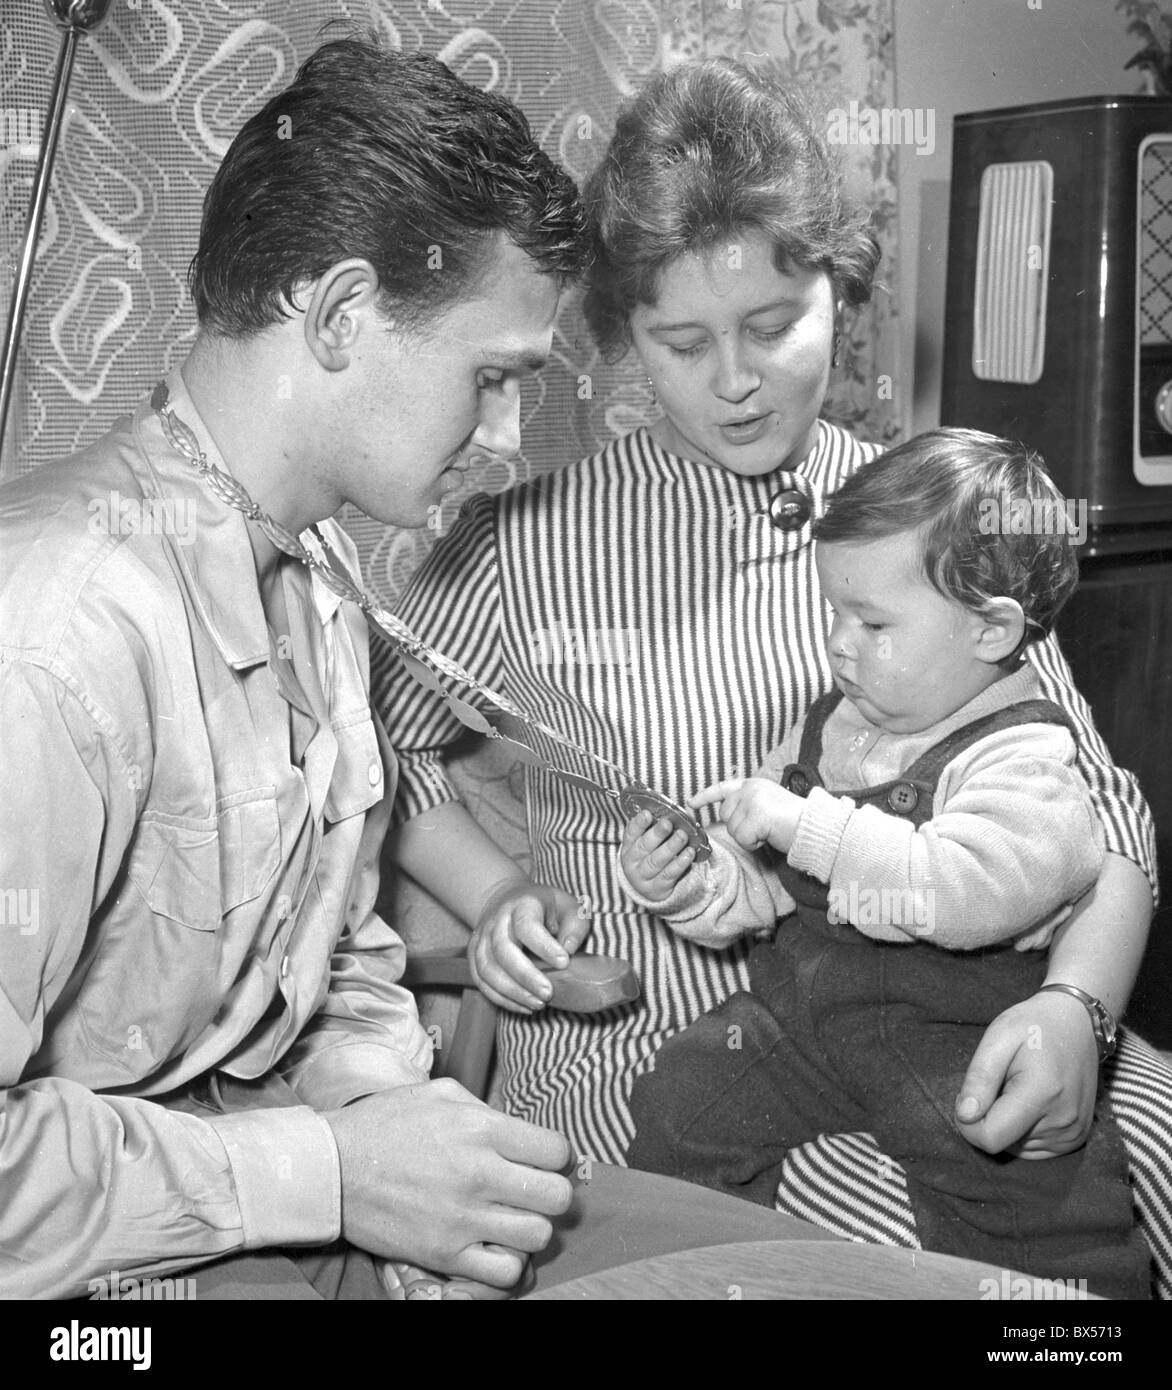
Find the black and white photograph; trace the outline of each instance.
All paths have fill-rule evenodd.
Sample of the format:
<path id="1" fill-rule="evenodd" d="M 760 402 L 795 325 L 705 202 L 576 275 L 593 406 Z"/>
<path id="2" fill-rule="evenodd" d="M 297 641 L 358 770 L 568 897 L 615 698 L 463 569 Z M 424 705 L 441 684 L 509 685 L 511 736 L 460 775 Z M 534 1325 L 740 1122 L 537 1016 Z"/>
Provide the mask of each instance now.
<path id="1" fill-rule="evenodd" d="M 1172 0 L 0 0 L 0 1328 L 34 1372 L 72 1361 L 170 1376 L 190 1361 L 198 1303 L 217 1304 L 219 1334 L 251 1339 L 236 1368 L 302 1369 L 290 1301 L 743 1302 L 798 1303 L 782 1326 L 853 1369 L 933 1337 L 946 1366 L 1149 1364 L 1155 1323 L 1129 1304 L 1172 1301 L 1172 913 L 1159 892 L 1172 870 Z"/>

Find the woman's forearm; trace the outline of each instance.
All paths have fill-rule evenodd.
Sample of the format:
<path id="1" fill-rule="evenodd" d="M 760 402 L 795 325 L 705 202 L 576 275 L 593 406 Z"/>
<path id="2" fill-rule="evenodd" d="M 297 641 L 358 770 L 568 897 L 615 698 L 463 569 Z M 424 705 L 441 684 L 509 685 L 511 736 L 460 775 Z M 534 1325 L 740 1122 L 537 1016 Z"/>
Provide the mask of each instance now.
<path id="1" fill-rule="evenodd" d="M 475 926 L 492 894 L 507 882 L 529 882 L 529 875 L 482 829 L 460 802 L 448 802 L 404 822 L 392 838 L 392 851 L 397 864 L 451 912 L 470 927 Z"/>
<path id="2" fill-rule="evenodd" d="M 1151 888 L 1145 874 L 1133 861 L 1108 852 L 1098 883 L 1075 908 L 1071 918 L 1056 932 L 1050 951 L 1047 981 L 1072 984 L 1098 997 L 1117 1018 L 1124 1012 L 1139 969 L 1147 941 L 1153 907 Z"/>

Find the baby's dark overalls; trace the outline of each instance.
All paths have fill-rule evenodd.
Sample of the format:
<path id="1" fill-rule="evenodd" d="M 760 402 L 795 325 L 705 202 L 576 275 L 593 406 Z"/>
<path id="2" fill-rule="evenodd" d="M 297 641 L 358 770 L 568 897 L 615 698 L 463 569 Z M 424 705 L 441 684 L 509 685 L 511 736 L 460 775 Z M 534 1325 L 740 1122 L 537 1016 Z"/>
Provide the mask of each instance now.
<path id="1" fill-rule="evenodd" d="M 986 1154 L 963 1139 L 953 1116 L 964 1075 L 988 1024 L 1007 1008 L 1031 996 L 1045 980 L 1046 952 L 1019 952 L 1009 945 L 962 953 L 931 945 L 931 901 L 902 904 L 905 925 L 917 923 L 924 938 L 907 945 L 875 942 L 844 920 L 849 902 L 828 913 L 828 889 L 777 856 L 776 869 L 799 908 L 750 957 L 751 993 L 739 992 L 663 1045 L 652 1072 L 635 1083 L 631 1105 L 638 1132 L 629 1154 L 630 1166 L 673 1175 L 771 1206 L 787 1151 L 824 1133 L 867 1132 L 904 1168 L 921 1246 L 1053 1280 L 1086 1280 L 1089 1291 L 1111 1297 L 1148 1298 L 1150 1253 L 1134 1225 L 1126 1154 L 1101 1088 L 1089 1142 L 1074 1153 L 1042 1161 Z M 966 747 L 1000 729 L 1026 722 L 1068 722 L 1056 705 L 1035 700 L 1004 709 L 960 729 L 922 755 L 897 781 L 844 794 L 920 825 L 931 817 L 935 788 L 943 768 Z M 823 724 L 840 697 L 834 692 L 811 707 L 797 762 L 784 769 L 783 784 L 803 796 L 819 779 Z M 868 904 L 866 885 L 858 885 L 856 904 Z"/>

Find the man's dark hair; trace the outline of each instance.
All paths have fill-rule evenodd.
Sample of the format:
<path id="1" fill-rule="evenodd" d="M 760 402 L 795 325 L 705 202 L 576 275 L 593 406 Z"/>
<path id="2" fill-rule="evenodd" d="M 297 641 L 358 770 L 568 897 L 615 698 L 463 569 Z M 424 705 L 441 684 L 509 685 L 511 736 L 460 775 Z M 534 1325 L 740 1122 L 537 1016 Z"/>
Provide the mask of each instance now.
<path id="1" fill-rule="evenodd" d="M 467 85 L 436 59 L 422 53 L 400 54 L 371 39 L 349 36 L 323 44 L 301 67 L 291 85 L 252 116 L 233 141 L 205 198 L 199 245 L 188 275 L 200 327 L 232 338 L 255 334 L 287 317 L 295 289 L 346 257 L 369 259 L 380 278 L 380 309 L 408 328 L 459 299 L 490 257 L 497 233 L 505 233 L 540 269 L 564 282 L 580 274 L 587 254 L 582 213 L 573 181 L 536 144 L 525 116 L 508 100 Z"/>

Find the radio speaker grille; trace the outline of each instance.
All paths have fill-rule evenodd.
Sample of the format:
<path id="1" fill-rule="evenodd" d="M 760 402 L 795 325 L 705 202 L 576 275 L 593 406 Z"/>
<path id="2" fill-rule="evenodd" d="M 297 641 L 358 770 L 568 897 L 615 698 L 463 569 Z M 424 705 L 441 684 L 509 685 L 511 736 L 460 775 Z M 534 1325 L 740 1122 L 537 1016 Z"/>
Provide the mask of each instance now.
<path id="1" fill-rule="evenodd" d="M 973 374 L 981 380 L 1025 384 L 1035 384 L 1042 375 L 1045 353 L 1046 294 L 1049 279 L 1053 170 L 1048 160 L 988 165 L 981 177 L 974 303 Z"/>

